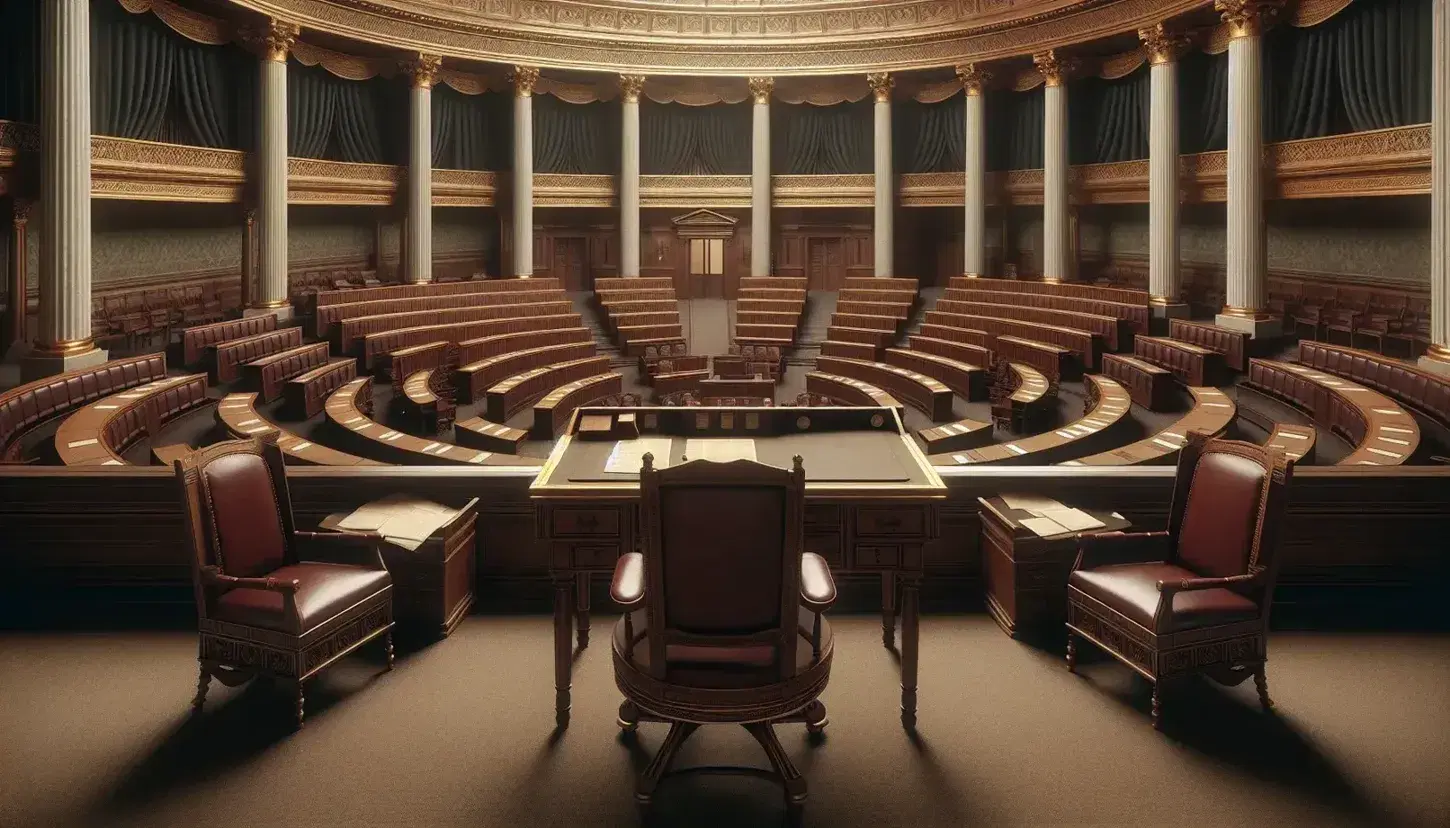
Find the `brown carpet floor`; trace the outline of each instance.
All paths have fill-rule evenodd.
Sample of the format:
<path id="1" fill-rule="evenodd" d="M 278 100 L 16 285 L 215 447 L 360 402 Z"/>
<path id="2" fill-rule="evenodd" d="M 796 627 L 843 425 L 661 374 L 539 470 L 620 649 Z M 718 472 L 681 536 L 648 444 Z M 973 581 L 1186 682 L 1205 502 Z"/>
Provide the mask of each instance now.
<path id="1" fill-rule="evenodd" d="M 1271 644 L 1270 687 L 1280 707 L 1277 717 L 1258 713 L 1249 684 L 1229 691 L 1191 684 L 1167 699 L 1168 736 L 1149 728 L 1144 691 L 1119 666 L 1101 659 L 1085 666 L 1086 678 L 1068 675 L 1058 654 L 1007 640 L 984 615 L 925 618 L 919 733 L 913 738 L 899 726 L 895 658 L 879 644 L 879 622 L 872 616 L 840 616 L 835 671 L 825 697 L 831 720 L 824 743 L 812 746 L 799 725 L 782 728 L 782 740 L 810 782 L 805 824 L 820 826 L 1313 826 L 1450 825 L 1450 638 L 1414 635 L 1275 634 Z M 0 639 L 0 826 L 245 826 L 635 826 L 632 778 L 663 738 L 664 725 L 643 725 L 637 745 L 618 737 L 605 617 L 595 622 L 595 644 L 577 659 L 573 724 L 559 736 L 553 734 L 548 619 L 536 616 L 470 618 L 451 639 L 401 656 L 393 673 L 380 675 L 376 653 L 339 664 L 311 687 L 306 728 L 290 732 L 288 697 L 263 686 L 213 691 L 203 716 L 187 720 L 195 679 L 195 636 L 184 632 L 10 634 Z M 655 825 L 750 826 L 778 824 L 783 813 L 777 788 L 756 778 L 695 774 L 665 781 L 657 800 Z M 701 730 L 683 752 L 680 764 L 764 764 L 745 731 L 723 726 Z"/>

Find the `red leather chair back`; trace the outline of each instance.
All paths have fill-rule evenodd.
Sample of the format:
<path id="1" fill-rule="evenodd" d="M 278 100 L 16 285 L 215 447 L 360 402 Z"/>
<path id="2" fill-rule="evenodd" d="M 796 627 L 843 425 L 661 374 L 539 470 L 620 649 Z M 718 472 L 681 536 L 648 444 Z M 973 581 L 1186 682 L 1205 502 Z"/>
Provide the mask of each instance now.
<path id="1" fill-rule="evenodd" d="M 659 471 L 646 467 L 641 476 L 646 591 L 651 671 L 662 681 L 671 667 L 748 671 L 763 676 L 762 683 L 784 680 L 795 674 L 804 491 L 804 472 L 798 457 L 792 472 L 743 460 L 723 464 L 697 460 Z"/>

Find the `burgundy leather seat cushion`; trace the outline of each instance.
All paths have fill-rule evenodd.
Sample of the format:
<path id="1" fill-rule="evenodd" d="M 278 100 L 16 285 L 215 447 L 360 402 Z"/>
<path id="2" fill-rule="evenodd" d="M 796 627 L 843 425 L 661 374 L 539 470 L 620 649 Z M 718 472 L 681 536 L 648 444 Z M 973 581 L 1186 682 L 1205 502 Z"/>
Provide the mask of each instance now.
<path id="1" fill-rule="evenodd" d="M 1159 581 L 1177 581 L 1199 577 L 1198 573 L 1170 564 L 1160 562 L 1116 565 L 1076 571 L 1071 574 L 1069 584 L 1087 595 L 1100 601 L 1151 631 L 1162 597 L 1156 586 Z M 1216 588 L 1182 592 L 1175 595 L 1171 613 L 1164 628 L 1157 631 L 1165 633 L 1255 619 L 1259 614 L 1258 606 L 1250 600 L 1228 589 Z"/>
<path id="2" fill-rule="evenodd" d="M 303 633 L 334 617 L 347 608 L 387 587 L 391 583 L 388 571 L 366 569 L 349 565 L 314 562 L 306 562 L 281 567 L 265 575 L 280 579 L 301 581 L 295 596 L 301 628 L 293 630 L 292 620 L 284 614 L 283 593 L 247 588 L 229 590 L 217 599 L 212 617 L 218 620 L 286 632 Z"/>
<path id="3" fill-rule="evenodd" d="M 666 649 L 667 668 L 665 682 L 682 686 L 705 689 L 745 689 L 768 686 L 781 681 L 775 663 L 775 649 L 768 645 L 709 648 L 672 645 Z M 651 667 L 647 612 L 643 609 L 631 613 L 631 623 L 637 639 L 633 649 L 633 667 L 642 674 L 649 675 Z M 795 676 L 812 669 L 814 660 L 809 635 L 815 615 L 801 607 L 798 621 L 799 629 L 804 631 L 797 642 Z M 628 652 L 624 621 L 623 617 L 614 627 L 613 645 L 615 651 L 622 659 Z M 828 619 L 821 617 L 821 652 L 831 651 L 833 635 Z"/>

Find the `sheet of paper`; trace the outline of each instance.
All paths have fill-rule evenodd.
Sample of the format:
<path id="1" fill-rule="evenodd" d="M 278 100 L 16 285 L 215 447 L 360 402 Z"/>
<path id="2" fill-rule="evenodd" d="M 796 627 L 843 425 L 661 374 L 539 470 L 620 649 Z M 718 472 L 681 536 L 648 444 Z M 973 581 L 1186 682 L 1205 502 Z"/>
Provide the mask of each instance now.
<path id="1" fill-rule="evenodd" d="M 1083 531 L 1103 527 L 1105 524 L 1086 513 L 1077 509 L 1046 510 L 1042 516 L 1049 519 L 1070 531 Z"/>
<path id="2" fill-rule="evenodd" d="M 1020 524 L 1041 537 L 1048 537 L 1069 532 L 1051 519 L 1037 517 L 1021 519 Z"/>
<path id="3" fill-rule="evenodd" d="M 653 455 L 654 469 L 662 469 L 669 466 L 672 446 L 672 437 L 643 437 L 631 440 L 617 441 L 606 462 L 604 471 L 610 473 L 623 473 L 638 474 L 642 467 L 644 454 L 649 453 Z"/>
<path id="4" fill-rule="evenodd" d="M 687 439 L 684 452 L 685 456 L 692 461 L 701 459 L 713 462 L 729 462 L 740 459 L 756 462 L 755 442 L 751 439 L 713 438 Z"/>
<path id="5" fill-rule="evenodd" d="M 337 525 L 339 529 L 350 531 L 365 532 L 371 532 L 379 530 L 387 519 L 386 513 L 373 507 L 370 503 L 360 508 L 340 521 Z"/>
<path id="6" fill-rule="evenodd" d="M 1065 508 L 1062 504 L 1052 499 L 1033 495 L 1002 494 L 1001 497 L 1004 503 L 1008 508 L 1025 510 L 1031 512 L 1038 513 L 1050 510 L 1060 510 Z"/>

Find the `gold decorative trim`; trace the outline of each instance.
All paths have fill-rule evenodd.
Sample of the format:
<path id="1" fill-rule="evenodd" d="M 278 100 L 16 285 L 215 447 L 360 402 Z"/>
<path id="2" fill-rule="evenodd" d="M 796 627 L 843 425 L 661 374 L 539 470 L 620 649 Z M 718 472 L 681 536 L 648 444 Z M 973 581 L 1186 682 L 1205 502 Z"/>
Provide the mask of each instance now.
<path id="1" fill-rule="evenodd" d="M 894 85 L 894 79 L 890 73 L 880 72 L 878 73 L 871 73 L 866 76 L 868 85 L 872 91 L 874 100 L 879 103 L 889 101 L 891 97 L 891 92 Z"/>
<path id="2" fill-rule="evenodd" d="M 68 340 L 61 340 L 54 342 L 36 342 L 33 346 L 33 353 L 40 356 L 53 357 L 70 357 L 96 350 L 93 337 L 85 337 L 80 339 Z"/>
<path id="3" fill-rule="evenodd" d="M 619 76 L 619 86 L 624 101 L 630 103 L 638 103 L 646 80 L 645 75 L 623 74 Z"/>
<path id="4" fill-rule="evenodd" d="M 389 205 L 395 202 L 398 190 L 405 175 L 404 168 L 400 166 L 341 162 L 316 159 L 288 158 L 288 203 L 351 205 Z"/>
<path id="5" fill-rule="evenodd" d="M 289 306 L 291 303 L 290 299 L 279 299 L 252 303 L 248 308 L 259 310 L 270 310 L 277 309 Z"/>
<path id="6" fill-rule="evenodd" d="M 407 74 L 414 89 L 431 89 L 437 81 L 441 69 L 442 59 L 438 56 L 419 53 L 399 63 L 400 69 Z"/>
<path id="7" fill-rule="evenodd" d="M 1079 63 L 1076 59 L 1060 54 L 1055 48 L 1046 51 L 1037 53 L 1032 56 L 1034 65 L 1048 87 L 1055 87 L 1063 85 L 1079 67 Z"/>
<path id="8" fill-rule="evenodd" d="M 1301 28 L 1316 26 L 1324 22 L 1349 6 L 1354 0 L 1300 0 L 1289 13 L 1287 22 L 1292 26 Z"/>
<path id="9" fill-rule="evenodd" d="M 1215 0 L 1214 7 L 1227 25 L 1230 39 L 1258 36 L 1276 17 L 1284 4 L 1284 0 Z"/>
<path id="10" fill-rule="evenodd" d="M 748 82 L 751 95 L 755 104 L 768 104 L 774 87 L 774 80 L 769 77 L 751 77 Z"/>
<path id="11" fill-rule="evenodd" d="M 1143 48 L 1136 48 L 1129 51 L 1099 59 L 1096 76 L 1106 80 L 1116 80 L 1130 75 L 1148 61 L 1148 56 Z"/>
<path id="12" fill-rule="evenodd" d="M 970 63 L 956 67 L 955 73 L 966 95 L 974 97 L 983 95 L 986 86 L 991 80 L 993 76 L 991 72 Z"/>
<path id="13" fill-rule="evenodd" d="M 1432 343 L 1427 346 L 1426 351 L 1424 355 L 1436 360 L 1444 362 L 1450 362 L 1450 346 Z"/>
<path id="14" fill-rule="evenodd" d="M 208 45 L 221 45 L 233 41 L 233 27 L 226 21 L 196 12 L 166 0 L 119 0 L 119 5 L 128 12 L 135 14 L 154 13 L 157 18 L 174 31 L 192 41 Z"/>
<path id="15" fill-rule="evenodd" d="M 263 60 L 281 63 L 285 62 L 289 52 L 296 43 L 300 33 L 300 28 L 297 24 L 275 17 L 270 17 L 265 24 L 244 30 L 242 34 L 243 42 L 259 54 Z"/>
<path id="16" fill-rule="evenodd" d="M 540 76 L 540 70 L 535 67 L 515 65 L 508 75 L 508 80 L 512 84 L 516 97 L 532 97 Z"/>
<path id="17" fill-rule="evenodd" d="M 1189 45 L 1189 39 L 1186 35 L 1169 29 L 1164 24 L 1160 23 L 1150 27 L 1139 29 L 1138 36 L 1146 50 L 1151 65 L 1174 63 Z"/>
<path id="18" fill-rule="evenodd" d="M 772 207 L 868 207 L 874 204 L 874 175 L 869 173 L 841 175 L 772 175 Z"/>
<path id="19" fill-rule="evenodd" d="M 1248 308 L 1240 307 L 1229 305 L 1224 305 L 1220 313 L 1224 315 L 1256 321 L 1266 321 L 1274 318 L 1273 314 L 1262 309 Z"/>
<path id="20" fill-rule="evenodd" d="M 298 62 L 305 66 L 321 66 L 330 73 L 343 79 L 355 81 L 365 81 L 381 75 L 391 75 L 394 70 L 393 64 L 386 60 L 355 56 L 317 46 L 297 39 L 290 47 L 290 53 Z"/>

